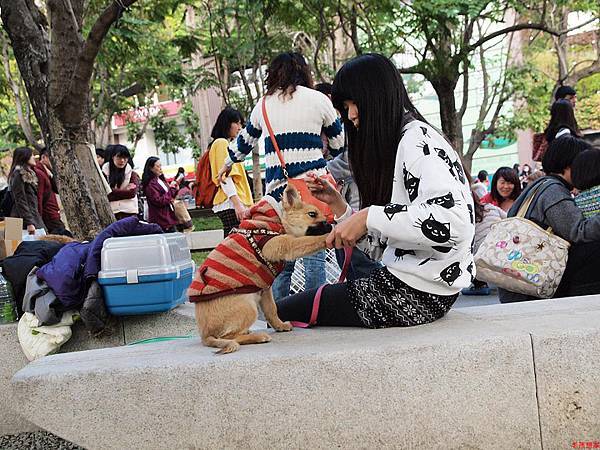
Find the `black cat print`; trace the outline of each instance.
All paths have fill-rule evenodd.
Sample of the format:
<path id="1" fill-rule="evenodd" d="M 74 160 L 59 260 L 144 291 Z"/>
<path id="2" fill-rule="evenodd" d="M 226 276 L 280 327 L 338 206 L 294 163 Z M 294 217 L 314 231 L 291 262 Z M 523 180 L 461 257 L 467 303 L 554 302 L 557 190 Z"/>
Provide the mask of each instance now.
<path id="1" fill-rule="evenodd" d="M 412 250 L 405 250 L 396 248 L 394 253 L 396 258 L 396 261 L 403 260 L 405 255 L 409 255 L 416 256 L 416 253 Z"/>
<path id="2" fill-rule="evenodd" d="M 449 266 L 444 269 L 440 274 L 438 280 L 444 281 L 446 283 L 451 287 L 455 281 L 462 275 L 462 271 L 460 268 L 460 262 L 455 262 Z"/>
<path id="3" fill-rule="evenodd" d="M 427 204 L 432 205 L 437 205 L 447 209 L 454 207 L 458 202 L 454 200 L 454 198 L 451 192 L 447 194 L 442 196 L 432 198 L 426 201 Z"/>
<path id="4" fill-rule="evenodd" d="M 424 236 L 432 241 L 440 244 L 450 242 L 451 240 L 450 223 L 443 223 L 436 220 L 432 213 L 428 218 L 422 221 L 418 221 L 415 225 L 415 227 L 420 228 Z"/>
<path id="5" fill-rule="evenodd" d="M 428 144 L 424 141 L 417 145 L 417 149 L 418 148 L 423 151 L 424 156 L 429 156 L 430 154 L 430 150 Z"/>
<path id="6" fill-rule="evenodd" d="M 407 192 L 409 196 L 409 200 L 412 202 L 418 197 L 418 193 L 420 181 L 420 179 L 416 177 L 407 170 L 405 164 L 403 168 L 404 185 Z"/>
<path id="7" fill-rule="evenodd" d="M 390 203 L 384 207 L 384 212 L 389 220 L 391 221 L 395 214 L 402 212 L 406 212 L 408 209 L 407 205 L 396 204 L 394 203 Z"/>

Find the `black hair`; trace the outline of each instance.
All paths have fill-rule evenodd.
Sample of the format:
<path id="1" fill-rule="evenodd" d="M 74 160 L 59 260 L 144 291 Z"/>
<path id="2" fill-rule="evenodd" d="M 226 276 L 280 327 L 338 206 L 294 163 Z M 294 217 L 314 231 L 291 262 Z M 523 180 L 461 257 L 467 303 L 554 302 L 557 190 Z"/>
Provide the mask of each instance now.
<path id="1" fill-rule="evenodd" d="M 509 197 L 510 199 L 515 200 L 518 198 L 522 190 L 521 185 L 518 174 L 515 170 L 509 167 L 500 167 L 494 174 L 492 181 L 491 192 L 491 197 L 500 205 L 505 199 L 502 197 L 497 188 L 497 184 L 500 178 L 503 178 L 506 182 L 511 183 L 514 185 L 513 191 Z"/>
<path id="2" fill-rule="evenodd" d="M 244 119 L 241 113 L 237 110 L 227 105 L 221 112 L 217 118 L 215 123 L 211 132 L 211 137 L 213 141 L 217 139 L 222 138 L 229 140 L 229 133 L 232 123 L 240 122 L 242 124 L 244 123 Z"/>
<path id="3" fill-rule="evenodd" d="M 116 156 L 122 156 L 128 158 L 128 163 L 132 162 L 131 161 L 131 155 L 128 149 L 123 145 L 118 144 L 107 146 L 106 153 L 110 152 L 110 156 L 108 160 L 109 168 L 109 179 L 108 177 L 109 186 L 114 189 L 119 189 L 121 186 L 125 178 L 125 168 L 121 169 L 117 167 L 114 163 L 113 158 Z"/>
<path id="4" fill-rule="evenodd" d="M 480 182 L 483 182 L 488 179 L 488 172 L 484 170 L 480 170 L 482 171 L 479 171 L 477 177 Z"/>
<path id="5" fill-rule="evenodd" d="M 156 176 L 151 170 L 159 159 L 159 158 L 155 156 L 150 156 L 146 161 L 144 167 L 141 184 L 143 189 L 145 189 L 151 180 Z M 166 183 L 166 179 L 163 174 L 159 178 Z"/>
<path id="6" fill-rule="evenodd" d="M 28 147 L 19 147 L 14 150 L 10 169 L 8 178 L 10 179 L 16 167 L 19 166 L 25 169 L 29 169 L 28 164 L 29 160 L 33 154 L 33 150 Z"/>
<path id="7" fill-rule="evenodd" d="M 485 214 L 485 209 L 484 205 L 481 204 L 480 200 L 476 194 L 473 191 L 471 192 L 474 205 L 474 207 L 475 223 L 479 223 L 482 222 Z"/>
<path id="8" fill-rule="evenodd" d="M 303 86 L 312 89 L 314 85 L 310 69 L 303 55 L 296 52 L 289 52 L 280 54 L 273 59 L 267 70 L 266 86 L 267 88 L 266 95 L 272 95 L 279 90 L 282 90 L 284 95 L 290 94 L 291 96 L 295 91 L 297 86 Z"/>
<path id="9" fill-rule="evenodd" d="M 600 185 L 600 148 L 589 148 L 589 149 L 582 151 L 574 160 L 571 167 L 571 176 L 573 186 L 582 191 Z"/>
<path id="10" fill-rule="evenodd" d="M 551 110 L 551 116 L 550 121 L 545 131 L 546 140 L 549 144 L 554 140 L 556 135 L 560 130 L 565 128 L 569 129 L 572 135 L 581 136 L 580 130 L 577 123 L 572 105 L 568 100 L 560 99 L 553 103 Z"/>
<path id="11" fill-rule="evenodd" d="M 95 150 L 95 154 L 100 157 L 105 158 L 105 151 L 104 149 L 100 147 L 96 147 Z"/>
<path id="12" fill-rule="evenodd" d="M 316 90 L 328 96 L 332 96 L 332 84 L 327 82 L 322 82 L 324 83 L 319 83 L 315 85 L 315 90 Z"/>
<path id="13" fill-rule="evenodd" d="M 350 165 L 360 194 L 362 208 L 372 205 L 384 205 L 390 202 L 394 175 L 396 155 L 403 128 L 410 121 L 416 119 L 426 122 L 411 102 L 399 72 L 390 59 L 380 54 L 365 54 L 354 58 L 345 63 L 335 76 L 332 92 L 332 99 L 334 106 L 341 114 L 345 127 Z M 359 129 L 355 128 L 349 118 L 343 101 L 353 101 L 357 106 L 360 114 Z"/>
<path id="14" fill-rule="evenodd" d="M 555 139 L 549 146 L 544 155 L 542 161 L 543 169 L 546 174 L 553 174 L 560 175 L 567 169 L 572 166 L 573 162 L 578 155 L 585 150 L 589 149 L 591 145 L 585 141 L 574 136 L 566 135 Z"/>
<path id="15" fill-rule="evenodd" d="M 45 155 L 49 157 L 50 155 L 50 153 L 47 147 L 45 146 L 38 151 L 39 155 L 40 158 Z"/>
<path id="16" fill-rule="evenodd" d="M 183 167 L 179 167 L 177 171 L 177 175 L 181 174 L 181 173 L 185 174 L 185 169 Z"/>
<path id="17" fill-rule="evenodd" d="M 576 92 L 574 88 L 570 86 L 561 86 L 556 90 L 555 95 L 555 100 L 563 99 L 568 95 L 576 95 Z"/>

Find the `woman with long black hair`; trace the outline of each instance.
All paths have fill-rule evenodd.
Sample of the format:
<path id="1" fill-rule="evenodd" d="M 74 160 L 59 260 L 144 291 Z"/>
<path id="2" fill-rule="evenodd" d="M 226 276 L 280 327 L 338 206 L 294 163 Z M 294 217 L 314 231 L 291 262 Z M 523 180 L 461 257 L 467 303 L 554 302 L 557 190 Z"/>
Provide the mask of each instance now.
<path id="1" fill-rule="evenodd" d="M 566 135 L 571 135 L 575 137 L 581 137 L 582 135 L 576 120 L 572 104 L 569 100 L 559 99 L 552 104 L 551 111 L 551 119 L 545 131 L 545 136 L 548 143 L 549 144 L 558 137 Z"/>
<path id="2" fill-rule="evenodd" d="M 137 194 L 140 182 L 139 177 L 130 164 L 132 158 L 130 152 L 124 145 L 107 145 L 106 152 L 109 156 L 102 169 L 112 191 L 108 195 L 108 199 L 112 210 L 118 220 L 127 217 L 138 215 L 139 210 Z"/>
<path id="3" fill-rule="evenodd" d="M 148 208 L 148 222 L 157 224 L 165 231 L 174 231 L 178 221 L 174 211 L 174 204 L 178 189 L 178 182 L 174 179 L 169 186 L 163 173 L 160 158 L 152 156 L 148 158 L 145 164 L 142 179 L 142 188 L 147 200 Z"/>
<path id="4" fill-rule="evenodd" d="M 371 231 L 379 234 L 386 247 L 382 260 L 384 267 L 373 271 L 369 277 L 327 286 L 323 289 L 316 323 L 322 325 L 355 326 L 374 328 L 417 325 L 431 322 L 444 316 L 455 301 L 461 289 L 470 285 L 474 269 L 471 245 L 474 234 L 473 202 L 468 180 L 465 176 L 459 156 L 443 136 L 423 119 L 409 99 L 401 77 L 393 63 L 382 55 L 366 54 L 349 61 L 337 73 L 333 86 L 333 103 L 342 114 L 346 131 L 350 163 L 360 193 L 362 210 L 354 212 L 332 186 L 314 177 L 310 186 L 315 196 L 329 204 L 334 212 L 338 223 L 327 239 L 328 246 L 337 248 L 352 247 Z M 279 316 L 284 320 L 308 322 L 316 291 L 312 290 L 285 298 L 277 303 Z"/>
<path id="5" fill-rule="evenodd" d="M 44 224 L 39 207 L 37 194 L 38 186 L 38 179 L 34 169 L 36 163 L 32 148 L 20 147 L 14 150 L 12 162 L 8 178 L 10 190 L 13 201 L 11 216 L 23 219 L 23 227 L 27 230 L 29 234 L 35 234 L 35 229 L 44 229 Z"/>

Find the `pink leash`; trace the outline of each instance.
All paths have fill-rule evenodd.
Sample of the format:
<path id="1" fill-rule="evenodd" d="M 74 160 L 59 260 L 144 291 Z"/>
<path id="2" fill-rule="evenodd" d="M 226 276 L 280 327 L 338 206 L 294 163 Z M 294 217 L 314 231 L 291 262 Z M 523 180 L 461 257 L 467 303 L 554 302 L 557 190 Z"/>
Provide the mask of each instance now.
<path id="1" fill-rule="evenodd" d="M 328 285 L 326 284 L 319 287 L 314 297 L 310 319 L 308 323 L 301 322 L 295 321 L 291 321 L 292 327 L 304 328 L 308 328 L 316 324 L 322 294 L 324 287 Z M 350 264 L 352 255 L 353 249 L 349 247 L 344 248 L 344 262 L 340 276 L 337 283 L 341 283 L 345 281 Z"/>

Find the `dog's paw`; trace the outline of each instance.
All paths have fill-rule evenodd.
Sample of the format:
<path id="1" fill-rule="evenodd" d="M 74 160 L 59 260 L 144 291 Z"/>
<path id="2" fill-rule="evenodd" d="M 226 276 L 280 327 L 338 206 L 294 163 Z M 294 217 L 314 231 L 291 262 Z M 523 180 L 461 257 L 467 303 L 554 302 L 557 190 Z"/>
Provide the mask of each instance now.
<path id="1" fill-rule="evenodd" d="M 290 322 L 282 322 L 280 326 L 276 327 L 274 327 L 276 331 L 281 332 L 285 332 L 292 331 L 293 327 Z"/>
<path id="2" fill-rule="evenodd" d="M 240 348 L 240 346 L 237 342 L 233 341 L 229 343 L 223 348 L 215 352 L 218 355 L 220 355 L 232 353 L 236 351 Z"/>

